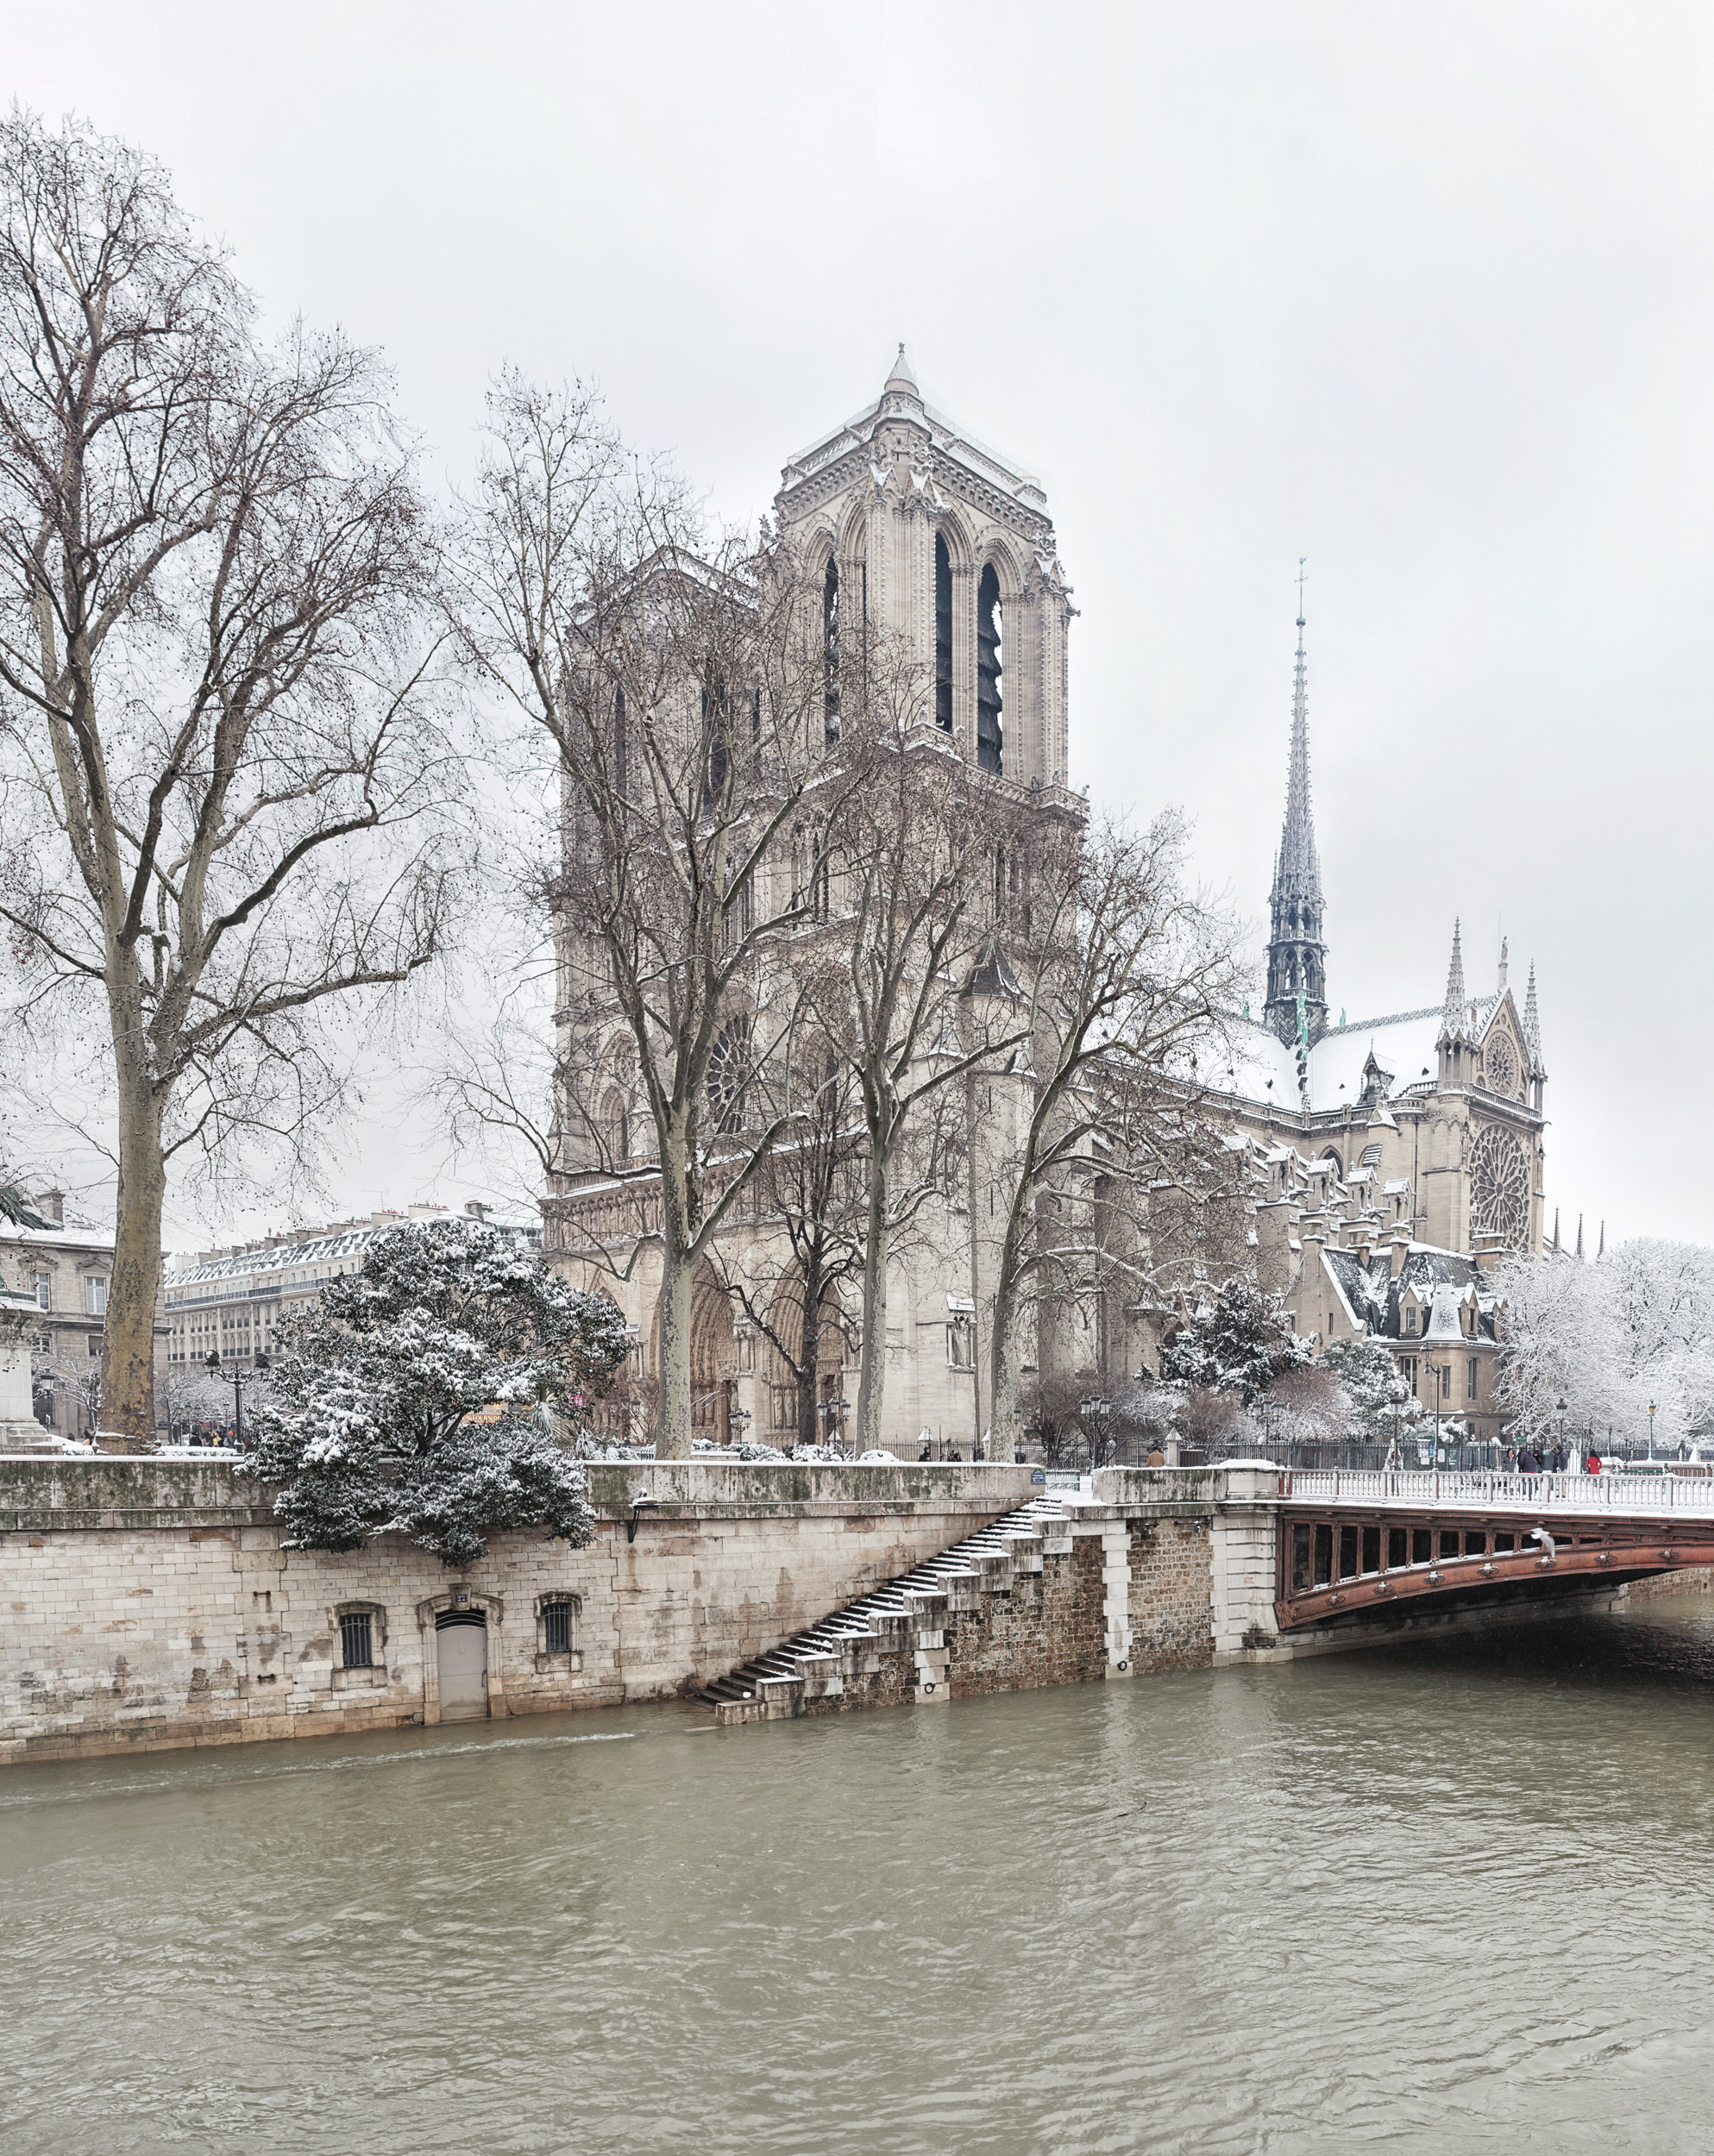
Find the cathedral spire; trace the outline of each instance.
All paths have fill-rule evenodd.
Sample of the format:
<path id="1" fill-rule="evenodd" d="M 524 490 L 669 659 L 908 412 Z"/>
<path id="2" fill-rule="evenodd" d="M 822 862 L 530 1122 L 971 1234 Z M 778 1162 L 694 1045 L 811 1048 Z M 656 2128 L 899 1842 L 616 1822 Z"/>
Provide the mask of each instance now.
<path id="1" fill-rule="evenodd" d="M 1467 1038 L 1469 1034 L 1468 1006 L 1461 950 L 1461 923 L 1456 918 L 1440 1040 L 1455 1042 Z"/>
<path id="2" fill-rule="evenodd" d="M 1266 1018 L 1271 1030 L 1286 1042 L 1318 1040 L 1327 1027 L 1323 903 L 1313 824 L 1309 762 L 1303 561 L 1300 559 L 1292 717 L 1284 819 L 1271 890 Z"/>
<path id="3" fill-rule="evenodd" d="M 1581 1263 L 1584 1259 L 1583 1214 L 1579 1215 L 1575 1254 L 1577 1259 Z"/>
<path id="4" fill-rule="evenodd" d="M 1600 1222 L 1599 1239 L 1597 1256 L 1598 1261 L 1604 1257 L 1604 1219 Z"/>

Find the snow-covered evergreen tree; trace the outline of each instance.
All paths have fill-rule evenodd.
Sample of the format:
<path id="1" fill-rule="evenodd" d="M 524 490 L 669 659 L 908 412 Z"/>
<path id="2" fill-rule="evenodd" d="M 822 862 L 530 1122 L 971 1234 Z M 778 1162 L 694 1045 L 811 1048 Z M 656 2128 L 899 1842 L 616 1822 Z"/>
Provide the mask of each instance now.
<path id="1" fill-rule="evenodd" d="M 348 1551 L 384 1533 L 405 1533 L 449 1566 L 466 1566 L 485 1554 L 487 1533 L 531 1527 L 576 1544 L 592 1537 L 587 1471 L 549 1427 L 549 1415 L 574 1416 L 626 1352 L 625 1320 L 609 1299 L 574 1290 L 495 1231 L 474 1222 L 405 1225 L 371 1244 L 360 1271 L 329 1282 L 315 1307 L 287 1326 L 267 1402 L 257 1414 L 254 1472 L 279 1488 L 274 1507 L 288 1546 Z"/>
<path id="2" fill-rule="evenodd" d="M 1239 1395 L 1250 1406 L 1284 1371 L 1306 1366 L 1312 1359 L 1310 1344 L 1292 1333 L 1289 1316 L 1278 1297 L 1266 1294 L 1248 1280 L 1234 1276 L 1210 1299 L 1199 1303 L 1162 1347 L 1159 1375 L 1166 1382 Z"/>
<path id="3" fill-rule="evenodd" d="M 1365 1440 L 1384 1443 L 1422 1413 L 1422 1407 L 1405 1382 L 1393 1353 L 1380 1339 L 1362 1338 L 1333 1343 L 1324 1351 L 1320 1364 L 1345 1392 L 1351 1404 L 1350 1434 Z"/>

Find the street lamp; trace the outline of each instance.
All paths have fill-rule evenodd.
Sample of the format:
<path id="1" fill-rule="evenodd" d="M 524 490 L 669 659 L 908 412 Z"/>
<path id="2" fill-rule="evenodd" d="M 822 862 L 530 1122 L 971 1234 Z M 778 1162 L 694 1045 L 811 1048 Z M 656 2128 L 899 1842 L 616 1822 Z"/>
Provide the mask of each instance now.
<path id="1" fill-rule="evenodd" d="M 212 1377 L 218 1379 L 224 1377 L 233 1384 L 235 1394 L 235 1448 L 241 1451 L 244 1448 L 242 1414 L 242 1387 L 243 1372 L 235 1368 L 229 1371 L 223 1370 L 218 1349 L 214 1349 L 205 1357 L 205 1366 Z M 270 1366 L 267 1353 L 259 1351 L 254 1358 L 254 1373 L 265 1377 Z"/>
<path id="2" fill-rule="evenodd" d="M 1648 1457 L 1652 1463 L 1654 1457 L 1654 1424 L 1657 1410 L 1656 1404 L 1651 1399 L 1648 1410 L 1649 1422 Z"/>
<path id="3" fill-rule="evenodd" d="M 836 1399 L 830 1396 L 819 1403 L 818 1412 L 824 1420 L 824 1441 L 837 1445 L 840 1433 L 840 1416 L 849 1409 L 851 1403 L 843 1398 Z"/>
<path id="4" fill-rule="evenodd" d="M 1560 1449 L 1562 1453 L 1566 1448 L 1566 1404 L 1562 1399 L 1554 1412 L 1560 1419 Z"/>

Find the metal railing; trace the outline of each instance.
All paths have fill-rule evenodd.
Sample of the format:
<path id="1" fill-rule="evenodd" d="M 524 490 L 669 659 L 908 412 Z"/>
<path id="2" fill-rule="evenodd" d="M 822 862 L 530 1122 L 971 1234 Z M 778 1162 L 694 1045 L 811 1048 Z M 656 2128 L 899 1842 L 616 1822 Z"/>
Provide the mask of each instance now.
<path id="1" fill-rule="evenodd" d="M 1605 1512 L 1641 1518 L 1714 1517 L 1714 1480 L 1670 1475 L 1642 1476 L 1619 1474 L 1483 1472 L 1281 1469 L 1278 1495 L 1292 1501 L 1333 1505 L 1382 1503 L 1429 1510 L 1489 1511 L 1502 1509 L 1538 1514 Z"/>

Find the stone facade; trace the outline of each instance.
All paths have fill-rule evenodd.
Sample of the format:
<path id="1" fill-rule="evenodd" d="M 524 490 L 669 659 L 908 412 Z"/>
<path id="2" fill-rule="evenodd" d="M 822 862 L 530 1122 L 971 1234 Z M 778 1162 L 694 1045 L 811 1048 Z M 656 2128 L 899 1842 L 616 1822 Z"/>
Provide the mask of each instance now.
<path id="1" fill-rule="evenodd" d="M 0 1285 L 28 1298 L 38 1312 L 29 1332 L 34 1420 L 58 1438 L 87 1441 L 96 1432 L 108 1289 L 115 1263 L 113 1231 L 66 1215 L 63 1192 L 54 1189 L 41 1194 L 35 1201 L 45 1226 L 19 1225 L 0 1216 Z M 158 1420 L 165 1421 L 167 1334 L 163 1314 L 154 1327 Z"/>
<path id="2" fill-rule="evenodd" d="M 996 842 L 977 905 L 998 938 L 1016 914 L 1020 878 L 1044 829 L 1082 822 L 1088 806 L 1067 785 L 1070 594 L 1044 490 L 1021 461 L 1001 455 L 925 402 L 901 352 L 878 398 L 784 466 L 775 506 L 780 530 L 814 591 L 823 593 L 835 661 L 839 620 L 875 631 L 923 684 L 923 755 L 953 752 L 981 770 L 1008 842 Z M 1021 1068 L 972 1078 L 962 1091 L 968 1173 L 918 1209 L 890 1257 L 887 1300 L 888 1362 L 882 1444 L 903 1459 L 972 1457 L 991 1420 L 986 1357 L 1000 1244 L 992 1194 L 1033 1102 L 1033 1074 Z M 616 1182 L 612 1160 L 640 1161 L 653 1134 L 601 954 L 561 920 L 556 925 L 559 975 L 557 1052 L 563 1068 L 587 1072 L 598 1113 L 565 1116 L 543 1215 L 549 1261 L 579 1283 L 612 1294 L 637 1335 L 631 1370 L 642 1396 L 658 1374 L 659 1244 L 636 1245 L 637 1228 L 657 1225 L 656 1188 Z M 778 1220 L 743 1209 L 731 1218 L 694 1288 L 690 1344 L 694 1435 L 725 1445 L 740 1433 L 788 1447 L 797 1436 L 794 1381 L 788 1365 L 726 1283 L 735 1281 L 769 1321 L 795 1332 L 802 1288 Z M 843 1436 L 857 1388 L 857 1294 L 848 1283 L 822 1331 L 814 1386 L 824 1433 Z M 813 878 L 804 849 L 819 843 L 801 828 L 782 834 L 756 872 L 757 915 L 779 913 Z M 568 805 L 568 844 L 575 843 L 576 816 Z"/>

